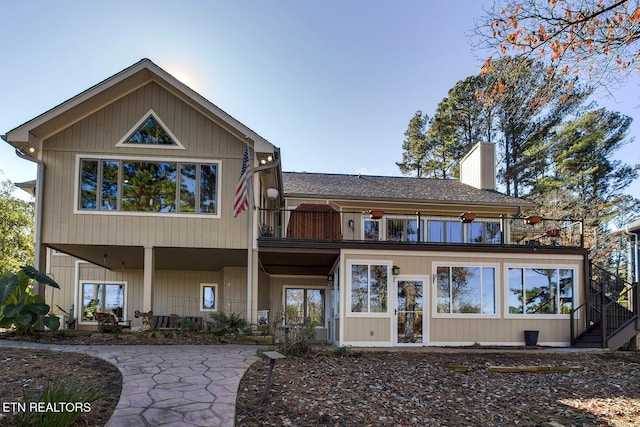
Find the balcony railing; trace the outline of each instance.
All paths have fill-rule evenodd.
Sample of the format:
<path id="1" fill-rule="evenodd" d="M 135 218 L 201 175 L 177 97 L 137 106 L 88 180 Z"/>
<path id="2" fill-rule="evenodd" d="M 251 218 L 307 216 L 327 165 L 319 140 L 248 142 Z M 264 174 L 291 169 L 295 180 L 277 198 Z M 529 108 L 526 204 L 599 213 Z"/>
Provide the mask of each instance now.
<path id="1" fill-rule="evenodd" d="M 321 241 L 358 241 L 407 243 L 474 244 L 579 247 L 584 247 L 582 220 L 570 219 L 552 219 L 535 216 L 522 217 L 488 216 L 468 212 L 460 215 L 445 215 L 422 212 L 412 214 L 376 211 L 337 211 L 328 205 L 302 205 L 295 210 L 270 210 L 264 209 L 260 211 L 260 239 L 276 239 Z"/>

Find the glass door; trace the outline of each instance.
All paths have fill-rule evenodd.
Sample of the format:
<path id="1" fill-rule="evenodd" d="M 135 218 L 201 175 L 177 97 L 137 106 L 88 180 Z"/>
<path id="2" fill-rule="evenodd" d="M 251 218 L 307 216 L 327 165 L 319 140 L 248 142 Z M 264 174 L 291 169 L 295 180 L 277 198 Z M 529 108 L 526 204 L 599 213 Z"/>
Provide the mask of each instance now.
<path id="1" fill-rule="evenodd" d="M 397 292 L 395 316 L 396 318 L 396 344 L 424 344 L 423 315 L 425 280 L 409 280 L 397 279 Z"/>

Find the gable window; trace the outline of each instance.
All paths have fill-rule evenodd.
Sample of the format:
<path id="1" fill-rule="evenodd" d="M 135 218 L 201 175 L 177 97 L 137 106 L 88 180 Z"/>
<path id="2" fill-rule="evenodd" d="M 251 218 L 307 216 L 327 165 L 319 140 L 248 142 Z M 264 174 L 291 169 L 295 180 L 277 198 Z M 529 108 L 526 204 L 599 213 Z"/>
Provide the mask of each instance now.
<path id="1" fill-rule="evenodd" d="M 218 299 L 217 284 L 208 284 L 204 283 L 200 285 L 200 311 L 217 311 L 218 307 Z"/>
<path id="2" fill-rule="evenodd" d="M 555 314 L 569 314 L 573 307 L 574 269 L 548 268 L 508 268 L 508 291 L 509 314 L 525 314 L 532 315 Z"/>
<path id="3" fill-rule="evenodd" d="M 436 266 L 437 277 L 436 290 L 437 296 L 436 301 L 437 313 L 482 314 L 496 314 L 495 271 L 495 267 L 463 266 Z"/>
<path id="4" fill-rule="evenodd" d="M 389 267 L 387 264 L 361 264 L 355 263 L 350 265 L 350 309 L 351 313 L 387 313 L 388 299 Z"/>
<path id="5" fill-rule="evenodd" d="M 95 321 L 95 313 L 111 313 L 115 315 L 118 320 L 124 320 L 126 287 L 126 282 L 101 282 L 81 281 L 80 286 L 81 291 L 80 298 L 80 305 L 82 309 L 80 315 L 82 321 Z"/>
<path id="6" fill-rule="evenodd" d="M 316 326 L 325 326 L 325 289 L 297 288 L 285 288 L 285 325 L 291 325 L 302 324 L 306 321 L 313 323 Z"/>
<path id="7" fill-rule="evenodd" d="M 127 135 L 116 144 L 116 147 L 156 148 L 171 149 L 184 149 L 184 147 L 172 133 L 152 109 L 127 133 Z"/>
<path id="8" fill-rule="evenodd" d="M 98 159 L 80 158 L 79 163 L 79 186 L 78 209 L 86 211 L 114 211 L 193 214 L 219 214 L 218 202 L 218 163 L 208 163 L 114 159 Z"/>

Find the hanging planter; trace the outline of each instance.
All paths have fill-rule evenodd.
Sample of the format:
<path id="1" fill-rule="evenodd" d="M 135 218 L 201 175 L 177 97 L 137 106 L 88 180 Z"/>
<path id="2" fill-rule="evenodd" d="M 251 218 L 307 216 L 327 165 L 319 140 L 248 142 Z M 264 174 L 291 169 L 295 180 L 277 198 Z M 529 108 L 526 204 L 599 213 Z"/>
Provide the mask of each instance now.
<path id="1" fill-rule="evenodd" d="M 465 212 L 460 215 L 461 222 L 465 223 L 469 223 L 473 221 L 476 217 L 476 214 L 471 212 Z"/>
<path id="2" fill-rule="evenodd" d="M 524 218 L 524 223 L 528 225 L 533 225 L 538 223 L 541 221 L 542 217 L 541 215 L 531 215 Z"/>
<path id="3" fill-rule="evenodd" d="M 546 231 L 546 236 L 551 237 L 559 237 L 560 235 L 560 230 L 558 229 L 551 229 Z"/>
<path id="4" fill-rule="evenodd" d="M 384 211 L 382 210 L 371 210 L 369 211 L 370 215 L 370 218 L 373 219 L 379 219 L 383 217 L 384 213 Z"/>

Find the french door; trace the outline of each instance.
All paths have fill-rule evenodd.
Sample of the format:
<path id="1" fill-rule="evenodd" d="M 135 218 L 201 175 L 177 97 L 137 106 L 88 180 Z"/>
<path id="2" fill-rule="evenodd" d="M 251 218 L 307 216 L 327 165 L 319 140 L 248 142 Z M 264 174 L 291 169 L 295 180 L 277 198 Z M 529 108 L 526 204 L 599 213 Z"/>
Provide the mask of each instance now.
<path id="1" fill-rule="evenodd" d="M 423 316 L 424 304 L 424 297 L 426 288 L 424 279 L 405 279 L 397 278 L 397 284 L 395 318 L 396 344 L 424 344 L 424 320 Z"/>

